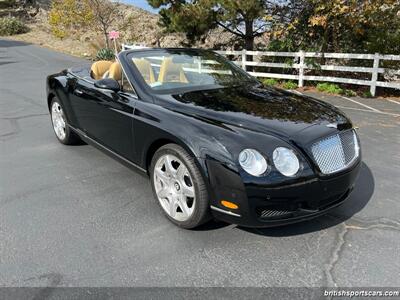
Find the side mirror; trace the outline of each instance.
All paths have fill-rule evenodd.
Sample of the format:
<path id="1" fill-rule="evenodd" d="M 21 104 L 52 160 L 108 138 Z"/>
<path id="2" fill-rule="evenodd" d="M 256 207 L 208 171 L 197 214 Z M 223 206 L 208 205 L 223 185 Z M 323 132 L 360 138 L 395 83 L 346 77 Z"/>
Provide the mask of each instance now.
<path id="1" fill-rule="evenodd" d="M 119 83 L 115 79 L 109 78 L 104 78 L 106 79 L 101 79 L 94 82 L 94 86 L 101 89 L 105 89 L 114 91 L 116 92 L 121 90 Z"/>

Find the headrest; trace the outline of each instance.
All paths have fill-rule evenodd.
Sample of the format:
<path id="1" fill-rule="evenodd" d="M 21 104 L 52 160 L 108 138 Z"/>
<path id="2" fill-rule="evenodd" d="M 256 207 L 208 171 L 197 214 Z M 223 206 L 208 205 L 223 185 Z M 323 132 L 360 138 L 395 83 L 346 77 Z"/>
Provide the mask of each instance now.
<path id="1" fill-rule="evenodd" d="M 188 83 L 188 81 L 185 75 L 181 64 L 175 64 L 172 59 L 173 58 L 169 57 L 164 59 L 161 65 L 158 80 L 160 82 L 177 82 Z"/>
<path id="2" fill-rule="evenodd" d="M 97 80 L 101 79 L 105 72 L 107 72 L 112 64 L 114 64 L 110 61 L 98 61 L 94 63 L 93 63 L 91 67 L 91 76 L 96 80 Z"/>
<path id="3" fill-rule="evenodd" d="M 121 66 L 119 62 L 115 62 L 109 67 L 108 77 L 116 80 L 119 81 L 122 79 L 122 70 Z"/>
<path id="4" fill-rule="evenodd" d="M 135 58 L 133 58 L 133 61 L 139 71 L 147 83 L 151 83 L 150 84 L 155 82 L 155 76 L 153 70 L 149 61 L 143 58 L 139 59 Z"/>

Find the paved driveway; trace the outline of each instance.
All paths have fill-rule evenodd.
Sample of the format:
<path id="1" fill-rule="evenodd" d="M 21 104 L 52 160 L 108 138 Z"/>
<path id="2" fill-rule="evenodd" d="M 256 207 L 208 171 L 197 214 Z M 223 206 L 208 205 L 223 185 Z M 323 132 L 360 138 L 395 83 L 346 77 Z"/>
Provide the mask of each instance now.
<path id="1" fill-rule="evenodd" d="M 295 286 L 400 286 L 400 198 L 400 104 L 384 100 L 332 97 L 323 99 L 342 108 L 360 129 L 364 161 L 356 189 L 346 204 L 328 215 L 309 222 L 274 229 L 254 230 L 215 222 L 195 231 L 181 230 L 165 219 L 152 197 L 149 183 L 146 178 L 131 171 L 92 147 L 87 145 L 68 147 L 58 143 L 51 129 L 45 98 L 45 76 L 69 66 L 82 63 L 82 60 L 35 46 L 0 39 L 0 285 L 15 286 Z"/>

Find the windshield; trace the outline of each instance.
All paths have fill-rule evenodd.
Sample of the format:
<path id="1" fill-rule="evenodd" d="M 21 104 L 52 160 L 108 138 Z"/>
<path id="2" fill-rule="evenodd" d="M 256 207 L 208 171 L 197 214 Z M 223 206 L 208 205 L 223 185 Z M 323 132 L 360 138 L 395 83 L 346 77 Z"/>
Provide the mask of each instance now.
<path id="1" fill-rule="evenodd" d="M 174 93 L 183 90 L 189 90 L 199 88 L 218 88 L 230 86 L 235 86 L 250 82 L 256 83 L 255 79 L 223 57 L 211 51 L 194 49 L 165 49 L 161 50 L 149 50 L 141 52 L 133 52 L 128 55 L 128 61 L 136 67 L 145 83 L 155 92 L 164 93 L 169 92 Z"/>

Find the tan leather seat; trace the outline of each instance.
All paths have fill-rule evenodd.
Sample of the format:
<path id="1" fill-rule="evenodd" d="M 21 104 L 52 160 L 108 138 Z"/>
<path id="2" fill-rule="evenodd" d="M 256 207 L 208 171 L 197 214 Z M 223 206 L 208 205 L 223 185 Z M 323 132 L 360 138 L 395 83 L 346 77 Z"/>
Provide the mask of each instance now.
<path id="1" fill-rule="evenodd" d="M 109 61 L 98 61 L 94 63 L 93 63 L 91 67 L 91 77 L 95 79 L 96 80 L 102 79 L 103 75 L 108 71 L 113 62 Z"/>
<path id="2" fill-rule="evenodd" d="M 184 73 L 182 66 L 178 64 L 173 63 L 172 58 L 165 58 L 162 63 L 160 69 L 160 71 L 158 79 L 159 82 L 175 82 L 188 83 L 188 81 Z"/>
<path id="3" fill-rule="evenodd" d="M 151 84 L 155 82 L 156 81 L 155 78 L 154 72 L 149 61 L 143 58 L 141 59 L 135 59 L 134 57 L 133 61 L 139 71 L 143 77 L 146 82 L 146 83 Z"/>
<path id="4" fill-rule="evenodd" d="M 113 62 L 108 71 L 108 78 L 111 78 L 118 81 L 122 80 L 122 70 L 121 66 L 119 62 Z"/>

